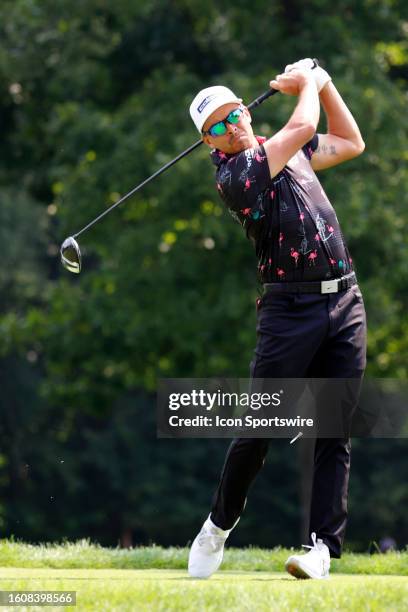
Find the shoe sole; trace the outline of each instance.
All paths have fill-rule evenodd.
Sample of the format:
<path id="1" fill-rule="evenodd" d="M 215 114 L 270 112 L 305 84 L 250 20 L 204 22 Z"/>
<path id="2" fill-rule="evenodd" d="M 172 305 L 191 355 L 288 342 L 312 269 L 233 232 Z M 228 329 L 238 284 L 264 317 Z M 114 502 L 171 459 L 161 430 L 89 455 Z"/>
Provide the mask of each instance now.
<path id="1" fill-rule="evenodd" d="M 285 568 L 287 572 L 293 576 L 298 579 L 328 579 L 329 577 L 328 575 L 320 576 L 312 574 L 309 569 L 309 573 L 304 569 L 303 569 L 301 565 L 293 561 L 290 561 L 285 564 Z"/>
<path id="2" fill-rule="evenodd" d="M 311 577 L 305 573 L 301 568 L 292 563 L 289 563 L 285 565 L 285 567 L 286 571 L 293 576 L 298 579 L 308 579 Z"/>

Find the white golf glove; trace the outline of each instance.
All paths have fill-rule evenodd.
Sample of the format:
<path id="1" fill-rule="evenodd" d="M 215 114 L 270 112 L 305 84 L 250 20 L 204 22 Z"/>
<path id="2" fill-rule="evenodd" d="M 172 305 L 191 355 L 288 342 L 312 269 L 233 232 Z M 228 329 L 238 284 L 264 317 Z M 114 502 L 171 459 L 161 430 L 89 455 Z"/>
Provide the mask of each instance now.
<path id="1" fill-rule="evenodd" d="M 290 64 L 285 67 L 285 72 L 289 72 L 294 69 L 301 68 L 311 70 L 319 93 L 328 82 L 332 80 L 329 74 L 325 70 L 318 66 L 312 70 L 314 63 L 311 58 L 305 58 L 294 63 Z"/>

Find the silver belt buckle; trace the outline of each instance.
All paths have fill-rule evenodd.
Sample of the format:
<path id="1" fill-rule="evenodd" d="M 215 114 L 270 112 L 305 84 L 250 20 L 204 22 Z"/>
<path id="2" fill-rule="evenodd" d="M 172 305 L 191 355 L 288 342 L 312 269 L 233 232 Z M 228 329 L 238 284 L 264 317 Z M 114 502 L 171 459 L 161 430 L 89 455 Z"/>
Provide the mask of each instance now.
<path id="1" fill-rule="evenodd" d="M 333 279 L 325 281 L 321 281 L 321 292 L 322 294 L 333 293 L 338 292 L 338 283 L 339 279 Z"/>

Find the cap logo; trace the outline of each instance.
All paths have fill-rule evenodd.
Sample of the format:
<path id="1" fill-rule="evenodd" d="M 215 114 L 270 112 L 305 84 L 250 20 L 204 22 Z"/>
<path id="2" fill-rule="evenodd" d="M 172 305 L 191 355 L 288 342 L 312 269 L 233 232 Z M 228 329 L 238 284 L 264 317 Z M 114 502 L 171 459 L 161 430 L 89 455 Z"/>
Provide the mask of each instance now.
<path id="1" fill-rule="evenodd" d="M 210 101 L 216 97 L 217 97 L 217 94 L 213 94 L 208 96 L 201 102 L 202 103 L 198 106 L 197 110 L 200 114 L 201 113 Z"/>

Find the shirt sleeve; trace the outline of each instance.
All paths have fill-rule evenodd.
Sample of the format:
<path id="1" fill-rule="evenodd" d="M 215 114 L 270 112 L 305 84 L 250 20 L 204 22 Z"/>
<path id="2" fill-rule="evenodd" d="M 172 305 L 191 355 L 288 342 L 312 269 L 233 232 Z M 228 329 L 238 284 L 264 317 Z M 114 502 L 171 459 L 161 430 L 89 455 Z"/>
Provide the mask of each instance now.
<path id="1" fill-rule="evenodd" d="M 227 162 L 222 164 L 217 174 L 217 186 L 221 196 L 228 208 L 237 212 L 248 211 L 255 207 L 259 204 L 259 196 L 271 185 L 271 178 L 266 154 L 263 145 L 257 146 L 259 147 L 244 150 L 228 160 Z"/>
<path id="2" fill-rule="evenodd" d="M 319 140 L 318 135 L 319 134 L 315 133 L 311 140 L 306 143 L 302 148 L 303 151 L 307 159 L 310 161 L 314 152 L 315 152 L 318 147 Z"/>

